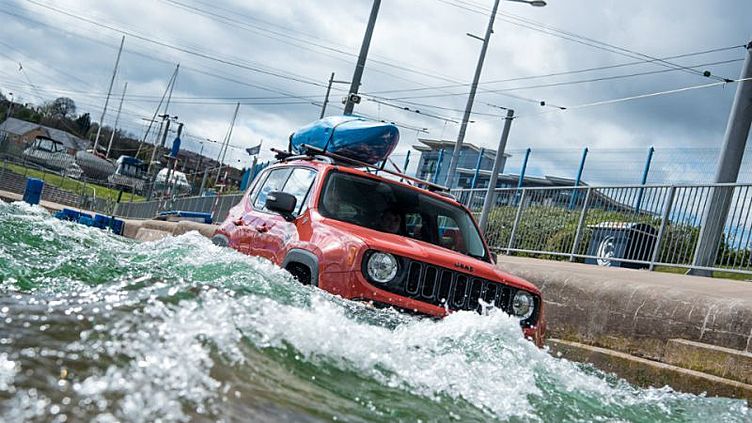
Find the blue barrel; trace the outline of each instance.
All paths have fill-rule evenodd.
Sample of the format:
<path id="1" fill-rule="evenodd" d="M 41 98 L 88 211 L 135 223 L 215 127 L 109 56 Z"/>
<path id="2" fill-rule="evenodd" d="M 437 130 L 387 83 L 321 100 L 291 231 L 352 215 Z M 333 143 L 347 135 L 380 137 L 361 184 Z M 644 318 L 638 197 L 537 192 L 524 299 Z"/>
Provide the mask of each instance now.
<path id="1" fill-rule="evenodd" d="M 23 202 L 24 201 L 31 205 L 39 204 L 44 184 L 42 180 L 34 178 L 27 178 L 27 182 L 23 198 Z"/>
<path id="2" fill-rule="evenodd" d="M 110 227 L 111 223 L 111 219 L 109 216 L 98 214 L 97 213 L 94 217 L 94 226 L 101 229 L 105 229 Z"/>

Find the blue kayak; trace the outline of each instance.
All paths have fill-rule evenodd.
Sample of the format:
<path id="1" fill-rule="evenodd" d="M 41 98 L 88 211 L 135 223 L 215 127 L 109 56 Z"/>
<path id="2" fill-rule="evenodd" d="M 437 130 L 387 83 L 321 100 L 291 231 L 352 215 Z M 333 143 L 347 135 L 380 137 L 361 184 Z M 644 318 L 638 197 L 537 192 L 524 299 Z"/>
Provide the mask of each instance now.
<path id="1" fill-rule="evenodd" d="M 301 128 L 292 134 L 290 140 L 292 151 L 296 153 L 302 153 L 302 146 L 307 145 L 353 159 L 371 164 L 375 164 L 386 159 L 396 147 L 399 141 L 399 132 L 397 127 L 392 124 L 374 121 L 355 116 L 330 116 L 316 121 Z"/>

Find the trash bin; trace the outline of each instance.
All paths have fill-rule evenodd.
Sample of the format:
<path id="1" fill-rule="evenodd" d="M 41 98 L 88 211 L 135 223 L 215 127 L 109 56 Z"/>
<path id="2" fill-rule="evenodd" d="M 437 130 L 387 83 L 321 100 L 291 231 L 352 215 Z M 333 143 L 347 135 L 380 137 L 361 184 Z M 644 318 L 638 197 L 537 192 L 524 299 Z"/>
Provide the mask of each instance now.
<path id="1" fill-rule="evenodd" d="M 26 186 L 23 197 L 23 201 L 24 201 L 31 205 L 36 205 L 40 203 L 44 183 L 42 180 L 34 178 L 27 178 Z"/>
<path id="2" fill-rule="evenodd" d="M 592 231 L 587 255 L 597 258 L 586 258 L 585 263 L 609 267 L 640 268 L 647 268 L 649 264 L 628 262 L 617 260 L 623 259 L 649 262 L 652 257 L 657 238 L 657 229 L 650 224 L 629 222 L 602 222 L 596 225 L 588 226 Z"/>

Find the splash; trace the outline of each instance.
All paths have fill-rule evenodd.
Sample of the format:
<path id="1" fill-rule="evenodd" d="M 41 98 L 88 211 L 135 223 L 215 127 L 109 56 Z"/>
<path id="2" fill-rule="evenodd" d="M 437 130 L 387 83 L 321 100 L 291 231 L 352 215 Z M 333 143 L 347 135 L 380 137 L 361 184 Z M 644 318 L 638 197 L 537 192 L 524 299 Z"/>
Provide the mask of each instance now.
<path id="1" fill-rule="evenodd" d="M 553 357 L 522 338 L 517 321 L 498 311 L 482 316 L 472 313 L 456 313 L 442 320 L 423 319 L 344 300 L 296 283 L 289 274 L 265 261 L 217 247 L 196 233 L 149 243 L 135 243 L 95 229 L 55 220 L 38 207 L 0 203 L 0 320 L 4 325 L 0 340 L 0 420 L 11 422 L 34 421 L 186 421 L 190 420 L 391 421 L 749 421 L 752 416 L 743 401 L 682 394 L 667 388 L 640 389 L 590 367 Z"/>

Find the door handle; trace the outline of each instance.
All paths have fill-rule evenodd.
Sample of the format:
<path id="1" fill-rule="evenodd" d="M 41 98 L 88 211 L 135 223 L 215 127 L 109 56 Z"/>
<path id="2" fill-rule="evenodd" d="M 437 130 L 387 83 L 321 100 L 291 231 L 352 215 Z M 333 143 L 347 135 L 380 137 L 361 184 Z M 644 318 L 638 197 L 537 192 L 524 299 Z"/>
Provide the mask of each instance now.
<path id="1" fill-rule="evenodd" d="M 244 226 L 245 224 L 244 220 L 241 218 L 234 220 L 233 223 L 236 226 Z"/>
<path id="2" fill-rule="evenodd" d="M 256 230 L 261 233 L 264 233 L 268 231 L 269 229 L 265 222 L 264 224 L 258 225 L 256 226 Z"/>

